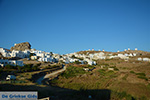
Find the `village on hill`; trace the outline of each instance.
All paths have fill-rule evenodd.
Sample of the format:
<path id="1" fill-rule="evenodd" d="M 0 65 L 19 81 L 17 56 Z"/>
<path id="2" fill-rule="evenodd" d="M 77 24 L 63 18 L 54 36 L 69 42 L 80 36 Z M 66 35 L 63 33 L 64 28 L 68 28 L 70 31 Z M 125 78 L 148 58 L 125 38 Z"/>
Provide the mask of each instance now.
<path id="1" fill-rule="evenodd" d="M 119 51 L 115 52 L 105 52 L 104 50 L 100 51 L 95 51 L 94 49 L 85 51 L 76 52 L 68 54 L 63 55 L 57 54 L 50 52 L 45 52 L 40 50 L 32 49 L 31 50 L 31 45 L 27 42 L 23 42 L 25 43 L 16 44 L 9 50 L 4 48 L 0 48 L 0 53 L 1 57 L 0 62 L 0 66 L 5 66 L 6 64 L 22 66 L 24 65 L 22 60 L 21 62 L 19 59 L 23 59 L 26 58 L 29 60 L 36 60 L 40 62 L 52 62 L 54 63 L 63 62 L 67 64 L 70 63 L 74 63 L 74 62 L 82 64 L 96 65 L 96 61 L 94 60 L 103 59 L 113 59 L 118 58 L 123 59 L 126 61 L 128 61 L 130 58 L 138 56 L 137 60 L 140 61 L 146 61 L 150 62 L 150 58 L 146 57 L 143 57 L 143 56 L 148 54 L 148 52 L 140 51 L 135 48 L 135 50 L 130 50 L 130 48 L 126 49 L 122 52 Z"/>

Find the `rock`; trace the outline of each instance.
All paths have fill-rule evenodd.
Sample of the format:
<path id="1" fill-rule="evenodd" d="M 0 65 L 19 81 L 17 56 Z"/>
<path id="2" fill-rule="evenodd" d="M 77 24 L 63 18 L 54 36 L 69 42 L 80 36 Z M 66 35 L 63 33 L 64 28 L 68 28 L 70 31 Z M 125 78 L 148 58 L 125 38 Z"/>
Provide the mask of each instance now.
<path id="1" fill-rule="evenodd" d="M 13 48 L 12 46 L 10 50 L 12 51 L 13 50 L 25 51 L 23 50 L 27 49 L 31 49 L 31 46 L 29 42 L 22 42 L 24 43 L 15 44 L 15 46 Z"/>

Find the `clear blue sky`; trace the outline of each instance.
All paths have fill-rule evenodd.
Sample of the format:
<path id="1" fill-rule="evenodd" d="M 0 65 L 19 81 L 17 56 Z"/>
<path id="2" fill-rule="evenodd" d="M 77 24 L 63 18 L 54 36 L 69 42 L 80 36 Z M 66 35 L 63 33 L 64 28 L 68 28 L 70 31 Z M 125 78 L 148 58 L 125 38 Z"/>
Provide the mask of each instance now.
<path id="1" fill-rule="evenodd" d="M 104 49 L 107 51 L 113 51 L 113 52 L 118 50 L 122 51 L 127 48 L 131 48 L 132 49 L 137 48 L 146 51 L 150 51 L 150 0 L 0 0 L 0 47 L 8 48 L 9 49 L 16 43 L 26 42 L 30 42 L 33 48 L 45 51 L 57 53 L 62 54 L 80 51 L 81 50 L 85 50 L 94 48 L 96 50 L 100 49 Z"/>

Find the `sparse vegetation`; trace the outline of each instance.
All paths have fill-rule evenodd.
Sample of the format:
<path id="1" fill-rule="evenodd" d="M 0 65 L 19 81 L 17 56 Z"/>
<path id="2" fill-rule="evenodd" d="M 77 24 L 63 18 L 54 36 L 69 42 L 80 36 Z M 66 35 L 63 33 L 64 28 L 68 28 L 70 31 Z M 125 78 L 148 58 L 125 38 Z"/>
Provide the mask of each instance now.
<path id="1" fill-rule="evenodd" d="M 149 79 L 145 76 L 140 76 L 139 74 L 138 78 L 145 79 L 147 82 L 148 80 Z"/>
<path id="2" fill-rule="evenodd" d="M 133 71 L 131 71 L 129 72 L 134 74 L 136 72 Z"/>
<path id="3" fill-rule="evenodd" d="M 82 69 L 84 68 L 78 67 L 71 66 L 67 67 L 67 68 L 65 72 L 61 74 L 61 76 L 67 78 L 76 76 L 82 74 L 87 73 Z"/>
<path id="4" fill-rule="evenodd" d="M 147 78 L 145 73 L 135 73 L 134 71 L 130 71 L 130 73 L 132 73 L 138 75 L 137 78 L 143 79 L 147 81 L 148 81 L 148 78 Z"/>

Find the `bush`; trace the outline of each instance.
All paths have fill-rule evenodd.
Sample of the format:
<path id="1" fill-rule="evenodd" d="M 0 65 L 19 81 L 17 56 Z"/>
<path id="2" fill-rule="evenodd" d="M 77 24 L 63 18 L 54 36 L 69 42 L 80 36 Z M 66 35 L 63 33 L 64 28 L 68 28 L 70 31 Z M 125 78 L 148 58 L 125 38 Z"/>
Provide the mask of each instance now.
<path id="1" fill-rule="evenodd" d="M 148 80 L 148 78 L 144 76 L 138 76 L 138 78 L 145 79 L 147 82 Z"/>
<path id="2" fill-rule="evenodd" d="M 136 73 L 136 75 L 145 76 L 146 76 L 145 73 Z"/>
<path id="3" fill-rule="evenodd" d="M 119 71 L 119 69 L 115 67 L 114 69 L 115 71 Z"/>
<path id="4" fill-rule="evenodd" d="M 136 73 L 134 71 L 130 71 L 130 73 Z"/>

